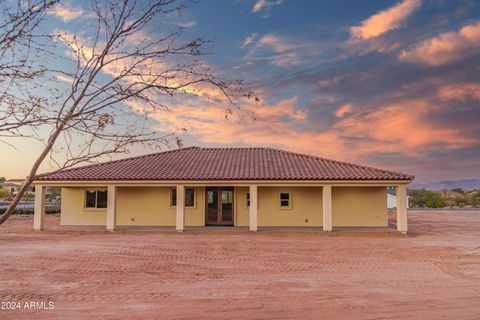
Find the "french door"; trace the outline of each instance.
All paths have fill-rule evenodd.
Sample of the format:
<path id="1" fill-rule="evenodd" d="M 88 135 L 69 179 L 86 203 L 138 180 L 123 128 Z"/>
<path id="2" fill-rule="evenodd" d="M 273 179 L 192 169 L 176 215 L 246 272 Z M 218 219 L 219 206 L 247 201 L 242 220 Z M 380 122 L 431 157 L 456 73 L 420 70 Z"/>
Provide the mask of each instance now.
<path id="1" fill-rule="evenodd" d="M 234 187 L 206 187 L 206 225 L 214 225 L 229 226 L 233 226 L 233 207 Z"/>

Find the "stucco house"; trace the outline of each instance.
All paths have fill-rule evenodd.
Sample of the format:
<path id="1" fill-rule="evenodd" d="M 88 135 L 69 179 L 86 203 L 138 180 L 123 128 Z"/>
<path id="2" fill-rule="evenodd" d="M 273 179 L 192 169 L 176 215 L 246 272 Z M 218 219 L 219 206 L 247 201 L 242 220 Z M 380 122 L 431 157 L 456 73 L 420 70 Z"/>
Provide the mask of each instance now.
<path id="1" fill-rule="evenodd" d="M 26 180 L 27 179 L 9 179 L 4 182 L 0 184 L 0 188 L 5 190 L 10 194 L 14 196 L 17 195 L 18 192 Z M 31 186 L 27 190 L 24 194 L 29 196 L 34 194 L 35 190 L 35 188 Z M 52 191 L 50 187 L 46 187 L 46 195 L 51 195 Z"/>
<path id="2" fill-rule="evenodd" d="M 35 182 L 35 204 L 34 229 L 40 230 L 44 227 L 45 187 L 58 187 L 62 188 L 61 225 L 70 226 L 105 226 L 110 231 L 118 227 L 139 226 L 172 226 L 181 231 L 190 226 L 227 226 L 248 227 L 252 232 L 262 227 L 323 227 L 324 232 L 336 227 L 388 227 L 386 196 L 386 187 L 395 187 L 397 191 L 397 230 L 407 233 L 406 185 L 414 179 L 410 175 L 303 154 L 269 148 L 214 148 L 190 147 L 37 175 Z"/>
<path id="3" fill-rule="evenodd" d="M 16 195 L 19 190 L 25 181 L 25 179 L 8 179 L 2 184 L 2 188 L 6 190 L 7 190 L 8 193 L 12 195 Z M 29 195 L 33 194 L 34 189 L 31 187 L 26 191 L 25 195 Z"/>

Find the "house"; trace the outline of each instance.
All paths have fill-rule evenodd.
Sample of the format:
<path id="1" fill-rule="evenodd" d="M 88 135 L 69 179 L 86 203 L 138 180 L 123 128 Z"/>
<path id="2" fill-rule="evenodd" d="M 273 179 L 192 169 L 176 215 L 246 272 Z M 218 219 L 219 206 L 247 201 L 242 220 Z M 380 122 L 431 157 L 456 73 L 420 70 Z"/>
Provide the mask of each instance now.
<path id="1" fill-rule="evenodd" d="M 26 179 L 7 179 L 0 187 L 6 190 L 10 194 L 14 196 L 16 195 L 24 183 Z M 35 187 L 29 187 L 25 193 L 25 195 L 33 195 L 35 191 Z M 50 187 L 46 187 L 46 195 L 50 195 L 52 191 Z"/>
<path id="2" fill-rule="evenodd" d="M 25 179 L 8 179 L 2 184 L 2 188 L 6 190 L 7 190 L 8 193 L 12 195 L 16 195 L 19 190 L 25 181 Z M 28 195 L 32 195 L 33 193 L 33 189 L 34 188 L 30 187 L 25 194 Z"/>
<path id="3" fill-rule="evenodd" d="M 387 208 L 390 209 L 396 209 L 397 202 L 396 193 L 396 189 L 391 187 L 388 187 L 387 190 Z M 409 197 L 407 193 L 406 202 L 406 207 L 409 208 Z"/>
<path id="4" fill-rule="evenodd" d="M 43 230 L 45 194 L 46 187 L 61 187 L 61 225 L 72 226 L 105 226 L 110 231 L 118 227 L 141 226 L 171 226 L 182 232 L 185 226 L 226 226 L 247 227 L 254 232 L 259 227 L 323 227 L 324 232 L 336 227 L 388 227 L 388 221 L 385 188 L 391 186 L 397 189 L 397 227 L 400 232 L 407 233 L 406 196 L 406 185 L 413 180 L 413 176 L 380 169 L 270 148 L 212 148 L 190 147 L 37 175 L 34 182 L 36 187 L 34 229 Z"/>

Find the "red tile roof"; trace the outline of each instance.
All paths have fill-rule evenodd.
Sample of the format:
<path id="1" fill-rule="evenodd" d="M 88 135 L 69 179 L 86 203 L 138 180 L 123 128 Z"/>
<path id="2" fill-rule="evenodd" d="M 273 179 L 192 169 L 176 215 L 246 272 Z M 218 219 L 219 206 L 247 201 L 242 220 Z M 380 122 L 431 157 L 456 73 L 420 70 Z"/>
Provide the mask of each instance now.
<path id="1" fill-rule="evenodd" d="M 413 176 L 375 168 L 327 159 L 319 157 L 271 148 L 214 148 L 190 147 L 147 155 L 69 169 L 38 175 L 36 180 L 59 181 L 123 181 L 127 180 L 146 181 L 185 180 L 230 180 L 234 181 L 257 180 L 306 180 L 310 181 L 321 180 L 408 180 L 413 180 Z"/>

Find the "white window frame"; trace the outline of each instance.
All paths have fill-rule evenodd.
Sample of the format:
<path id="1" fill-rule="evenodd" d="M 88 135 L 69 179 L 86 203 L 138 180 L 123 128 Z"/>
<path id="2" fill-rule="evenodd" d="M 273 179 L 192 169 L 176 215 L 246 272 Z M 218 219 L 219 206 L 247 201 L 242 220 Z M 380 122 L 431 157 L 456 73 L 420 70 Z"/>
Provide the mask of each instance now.
<path id="1" fill-rule="evenodd" d="M 278 203 L 279 209 L 284 210 L 291 210 L 292 208 L 292 193 L 288 191 L 281 191 L 279 192 L 278 193 Z M 288 200 L 282 200 L 281 197 L 282 194 L 288 194 Z M 282 206 L 282 201 L 288 201 L 288 206 Z"/>
<path id="2" fill-rule="evenodd" d="M 190 206 L 185 205 L 185 208 L 191 208 L 189 209 L 196 208 L 197 191 L 195 187 L 185 187 L 185 201 L 186 199 L 186 194 L 187 194 L 186 190 L 188 189 L 192 189 L 193 191 L 193 204 L 194 205 Z M 176 208 L 176 205 L 173 205 L 173 194 L 176 194 L 176 187 L 171 187 L 170 190 L 169 198 L 169 202 L 170 208 Z M 185 202 L 186 204 L 186 201 Z"/>
<path id="3" fill-rule="evenodd" d="M 107 200 L 108 198 L 108 193 L 107 189 L 99 188 L 101 189 L 84 189 L 83 195 L 84 193 L 84 199 L 83 204 L 84 210 L 106 210 L 108 205 L 108 199 L 106 207 L 98 207 L 98 191 L 105 192 L 107 192 Z M 87 207 L 87 192 L 95 192 L 95 207 Z"/>

